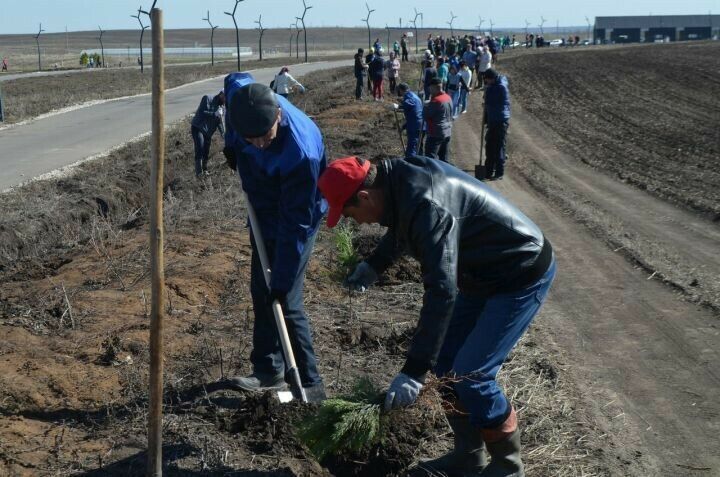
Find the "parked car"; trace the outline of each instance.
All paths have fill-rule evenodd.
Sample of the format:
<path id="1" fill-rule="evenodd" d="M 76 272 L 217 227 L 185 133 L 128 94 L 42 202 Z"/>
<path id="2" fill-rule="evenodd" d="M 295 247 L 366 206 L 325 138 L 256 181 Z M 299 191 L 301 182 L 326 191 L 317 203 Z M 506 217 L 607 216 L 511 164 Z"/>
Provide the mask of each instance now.
<path id="1" fill-rule="evenodd" d="M 563 45 L 564 44 L 563 40 L 559 39 L 554 39 L 549 42 L 549 46 L 554 47 L 558 47 Z"/>

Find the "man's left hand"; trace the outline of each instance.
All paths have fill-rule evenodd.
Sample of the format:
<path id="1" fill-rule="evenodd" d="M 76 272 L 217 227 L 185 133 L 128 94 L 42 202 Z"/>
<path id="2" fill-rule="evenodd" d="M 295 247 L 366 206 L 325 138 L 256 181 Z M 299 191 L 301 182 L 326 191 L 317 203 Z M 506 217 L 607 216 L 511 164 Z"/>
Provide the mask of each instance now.
<path id="1" fill-rule="evenodd" d="M 401 372 L 395 377 L 390 386 L 386 395 L 384 406 L 386 411 L 412 405 L 416 400 L 424 384 Z"/>

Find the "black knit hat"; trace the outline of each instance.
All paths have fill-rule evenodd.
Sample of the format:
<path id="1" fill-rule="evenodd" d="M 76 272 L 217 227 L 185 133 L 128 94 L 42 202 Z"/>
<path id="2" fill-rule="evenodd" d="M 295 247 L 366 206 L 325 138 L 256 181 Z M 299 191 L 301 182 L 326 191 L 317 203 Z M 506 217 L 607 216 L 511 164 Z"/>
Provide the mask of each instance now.
<path id="1" fill-rule="evenodd" d="M 258 83 L 251 83 L 238 89 L 232 98 L 228 107 L 230 123 L 240 136 L 246 138 L 260 137 L 265 135 L 275 123 L 279 108 L 275 95 L 269 87 Z"/>
<path id="2" fill-rule="evenodd" d="M 499 76 L 496 70 L 489 68 L 483 74 L 485 78 L 495 79 Z"/>

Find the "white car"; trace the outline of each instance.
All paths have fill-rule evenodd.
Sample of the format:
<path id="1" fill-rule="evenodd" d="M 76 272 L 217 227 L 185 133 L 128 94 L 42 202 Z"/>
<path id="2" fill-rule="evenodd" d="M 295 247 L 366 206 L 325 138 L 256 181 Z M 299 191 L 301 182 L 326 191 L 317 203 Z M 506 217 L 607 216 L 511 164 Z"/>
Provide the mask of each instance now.
<path id="1" fill-rule="evenodd" d="M 563 41 L 560 39 L 554 39 L 549 42 L 549 45 L 552 47 L 558 47 L 563 45 Z"/>

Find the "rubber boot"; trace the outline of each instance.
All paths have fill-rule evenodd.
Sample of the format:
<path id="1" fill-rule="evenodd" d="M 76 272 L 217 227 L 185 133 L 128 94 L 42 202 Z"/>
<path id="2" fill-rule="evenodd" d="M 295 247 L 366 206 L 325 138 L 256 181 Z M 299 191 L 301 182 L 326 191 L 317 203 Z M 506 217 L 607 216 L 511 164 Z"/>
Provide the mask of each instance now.
<path id="1" fill-rule="evenodd" d="M 487 464 L 484 449 L 484 443 L 480 431 L 470 424 L 469 416 L 448 416 L 448 422 L 454 433 L 454 449 L 448 453 L 436 459 L 420 462 L 419 468 L 432 473 L 429 475 L 442 475 L 464 477 L 479 476 Z"/>
<path id="2" fill-rule="evenodd" d="M 487 450 L 490 455 L 490 463 L 480 475 L 480 477 L 524 477 L 525 475 L 521 458 L 521 451 L 520 432 L 517 425 L 517 417 L 514 408 L 511 407 L 510 413 L 505 421 L 499 427 L 492 429 L 482 429 L 481 433 L 486 443 Z"/>

